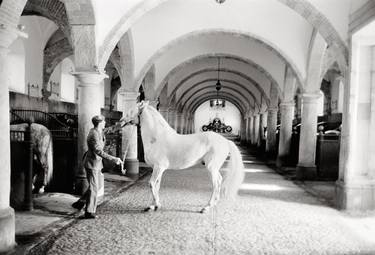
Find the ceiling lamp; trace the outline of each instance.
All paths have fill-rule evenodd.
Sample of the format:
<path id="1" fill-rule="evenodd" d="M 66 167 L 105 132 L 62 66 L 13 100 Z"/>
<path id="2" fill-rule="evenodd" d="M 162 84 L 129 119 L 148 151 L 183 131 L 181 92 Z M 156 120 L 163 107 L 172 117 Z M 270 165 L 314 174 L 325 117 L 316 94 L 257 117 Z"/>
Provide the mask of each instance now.
<path id="1" fill-rule="evenodd" d="M 217 93 L 216 94 L 217 98 L 216 99 L 215 105 L 218 106 L 220 105 L 219 98 L 219 91 L 221 90 L 222 86 L 221 82 L 220 81 L 220 57 L 218 57 L 218 74 L 217 81 L 215 87 Z"/>
<path id="2" fill-rule="evenodd" d="M 218 3 L 221 4 L 225 2 L 225 0 L 214 0 Z"/>
<path id="3" fill-rule="evenodd" d="M 216 88 L 217 92 L 221 90 L 222 86 L 220 80 L 220 58 L 218 58 L 218 76 L 216 84 Z"/>

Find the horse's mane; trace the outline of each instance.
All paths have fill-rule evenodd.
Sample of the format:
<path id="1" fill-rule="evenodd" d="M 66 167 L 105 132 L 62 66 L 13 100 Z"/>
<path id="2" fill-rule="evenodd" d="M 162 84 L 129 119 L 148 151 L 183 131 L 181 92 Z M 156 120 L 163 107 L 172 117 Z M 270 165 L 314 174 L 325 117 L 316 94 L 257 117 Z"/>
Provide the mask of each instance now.
<path id="1" fill-rule="evenodd" d="M 149 105 L 147 105 L 144 110 L 149 110 L 151 114 L 150 114 L 153 119 L 155 124 L 158 125 L 159 125 L 163 128 L 168 130 L 171 132 L 176 132 L 168 123 L 165 119 L 160 113 L 159 111 L 158 111 L 153 107 Z"/>

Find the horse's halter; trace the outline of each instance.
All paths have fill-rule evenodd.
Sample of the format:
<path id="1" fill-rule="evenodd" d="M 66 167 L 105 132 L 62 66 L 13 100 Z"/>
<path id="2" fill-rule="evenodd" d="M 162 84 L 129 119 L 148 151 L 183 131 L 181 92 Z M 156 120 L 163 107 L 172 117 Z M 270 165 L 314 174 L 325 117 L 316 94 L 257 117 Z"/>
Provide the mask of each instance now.
<path id="1" fill-rule="evenodd" d="M 124 126 L 131 125 L 140 126 L 140 117 L 143 112 L 144 107 L 140 108 L 139 108 L 137 116 L 138 121 L 136 122 L 135 123 L 133 119 L 127 122 L 125 122 L 122 126 L 121 124 L 121 128 L 126 127 Z"/>

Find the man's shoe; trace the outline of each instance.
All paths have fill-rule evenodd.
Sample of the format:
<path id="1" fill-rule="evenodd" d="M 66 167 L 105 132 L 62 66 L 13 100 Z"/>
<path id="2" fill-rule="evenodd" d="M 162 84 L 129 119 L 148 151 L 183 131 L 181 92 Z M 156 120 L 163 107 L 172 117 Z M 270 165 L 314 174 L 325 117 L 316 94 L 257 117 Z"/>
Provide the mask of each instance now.
<path id="1" fill-rule="evenodd" d="M 85 203 L 81 201 L 76 201 L 78 202 L 74 202 L 72 205 L 72 207 L 78 210 L 81 210 L 85 205 Z"/>
<path id="2" fill-rule="evenodd" d="M 85 212 L 85 218 L 88 219 L 95 219 L 96 217 L 97 216 L 93 213 Z"/>

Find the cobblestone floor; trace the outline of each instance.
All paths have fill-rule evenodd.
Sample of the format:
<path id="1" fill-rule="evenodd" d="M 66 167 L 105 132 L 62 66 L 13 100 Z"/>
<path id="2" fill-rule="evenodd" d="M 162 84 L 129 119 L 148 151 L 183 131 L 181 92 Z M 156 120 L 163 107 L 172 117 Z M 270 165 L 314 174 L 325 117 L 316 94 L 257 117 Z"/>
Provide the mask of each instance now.
<path id="1" fill-rule="evenodd" d="M 48 254 L 181 254 L 375 254 L 375 240 L 355 228 L 355 218 L 335 210 L 307 193 L 301 188 L 277 174 L 250 156 L 244 155 L 246 166 L 246 179 L 241 189 L 239 198 L 233 203 L 220 202 L 217 208 L 206 214 L 198 213 L 210 197 L 211 186 L 207 172 L 202 168 L 194 168 L 181 171 L 167 171 L 161 183 L 161 196 L 162 208 L 156 212 L 142 212 L 151 203 L 151 194 L 147 185 L 148 177 L 142 180 L 119 196 L 111 200 L 99 208 L 97 220 L 81 220 L 66 230 L 54 243 Z"/>

